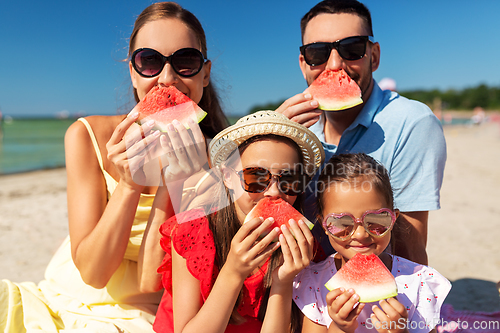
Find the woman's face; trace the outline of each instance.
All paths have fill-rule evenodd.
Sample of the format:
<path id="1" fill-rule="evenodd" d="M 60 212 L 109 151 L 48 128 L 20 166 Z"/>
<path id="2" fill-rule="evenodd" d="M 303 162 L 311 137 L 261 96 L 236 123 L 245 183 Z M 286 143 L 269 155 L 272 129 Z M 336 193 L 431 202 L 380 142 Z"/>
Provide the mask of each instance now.
<path id="1" fill-rule="evenodd" d="M 239 163 L 233 163 L 232 168 L 237 171 L 250 167 L 261 167 L 267 169 L 273 174 L 278 174 L 284 170 L 292 170 L 300 168 L 300 159 L 296 148 L 285 142 L 273 140 L 265 140 L 251 143 L 241 155 Z M 275 198 L 279 197 L 291 204 L 295 202 L 297 196 L 284 195 L 279 189 L 276 178 L 272 179 L 270 186 L 263 193 L 250 193 L 245 191 L 242 186 L 238 175 L 229 168 L 225 168 L 225 182 L 227 187 L 233 190 L 234 196 L 233 198 L 240 221 L 243 221 L 246 216 L 259 200 L 265 197 Z"/>
<path id="2" fill-rule="evenodd" d="M 181 20 L 174 18 L 165 18 L 146 23 L 138 32 L 135 42 L 134 51 L 140 48 L 150 48 L 158 51 L 165 56 L 169 56 L 176 51 L 182 48 L 194 48 L 201 51 L 200 43 L 193 31 L 188 28 Z M 211 64 L 208 60 L 200 72 L 195 76 L 187 78 L 179 76 L 172 68 L 169 62 L 166 63 L 161 73 L 154 77 L 148 78 L 140 76 L 132 66 L 131 62 L 129 62 L 129 69 L 132 83 L 140 100 L 147 94 L 152 87 L 156 85 L 167 86 L 174 86 L 198 104 L 203 96 L 203 88 L 209 84 Z"/>

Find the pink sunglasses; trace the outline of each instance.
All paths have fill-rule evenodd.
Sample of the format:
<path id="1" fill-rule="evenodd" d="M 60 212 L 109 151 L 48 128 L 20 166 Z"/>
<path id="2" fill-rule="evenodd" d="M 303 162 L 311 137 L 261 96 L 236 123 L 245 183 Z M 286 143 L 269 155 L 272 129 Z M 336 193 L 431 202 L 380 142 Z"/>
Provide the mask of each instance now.
<path id="1" fill-rule="evenodd" d="M 330 235 L 335 238 L 344 241 L 351 237 L 354 233 L 356 224 L 361 224 L 370 235 L 377 238 L 386 235 L 392 228 L 395 222 L 396 218 L 395 212 L 387 208 L 383 208 L 378 210 L 369 210 L 363 213 L 362 217 L 358 219 L 349 213 L 331 213 L 324 218 L 322 224 L 325 230 L 327 230 Z"/>

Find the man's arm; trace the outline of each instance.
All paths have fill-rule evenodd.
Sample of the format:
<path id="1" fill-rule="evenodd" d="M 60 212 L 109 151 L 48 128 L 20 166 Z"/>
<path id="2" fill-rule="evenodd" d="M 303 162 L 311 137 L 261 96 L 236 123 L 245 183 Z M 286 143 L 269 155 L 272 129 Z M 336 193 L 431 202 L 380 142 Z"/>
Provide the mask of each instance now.
<path id="1" fill-rule="evenodd" d="M 420 264 L 428 265 L 428 259 L 426 251 L 428 222 L 429 211 L 421 211 L 417 212 L 402 212 L 396 222 L 399 226 L 394 229 L 393 238 L 393 254 L 394 254 Z"/>

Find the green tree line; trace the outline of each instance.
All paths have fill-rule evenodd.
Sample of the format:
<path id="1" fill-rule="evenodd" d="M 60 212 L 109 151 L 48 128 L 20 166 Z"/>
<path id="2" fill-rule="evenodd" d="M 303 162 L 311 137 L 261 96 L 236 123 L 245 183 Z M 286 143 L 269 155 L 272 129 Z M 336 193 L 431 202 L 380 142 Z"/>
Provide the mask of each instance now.
<path id="1" fill-rule="evenodd" d="M 471 110 L 479 106 L 486 110 L 500 110 L 500 87 L 490 87 L 485 84 L 481 84 L 476 87 L 467 88 L 459 90 L 451 89 L 443 91 L 437 89 L 427 90 L 408 90 L 398 92 L 403 96 L 427 104 L 431 109 L 435 109 L 436 103 L 441 103 L 442 110 Z M 276 110 L 285 100 L 257 105 L 253 106 L 249 111 L 250 114 L 260 110 Z"/>
<path id="2" fill-rule="evenodd" d="M 481 107 L 486 110 L 500 110 L 500 87 L 489 87 L 485 84 L 481 84 L 476 87 L 467 88 L 460 90 L 451 89 L 444 91 L 435 89 L 433 90 L 421 90 L 401 91 L 400 94 L 405 97 L 423 102 L 432 108 L 435 104 L 437 102 L 441 101 L 443 109 L 454 110 L 471 110 L 477 107 Z"/>

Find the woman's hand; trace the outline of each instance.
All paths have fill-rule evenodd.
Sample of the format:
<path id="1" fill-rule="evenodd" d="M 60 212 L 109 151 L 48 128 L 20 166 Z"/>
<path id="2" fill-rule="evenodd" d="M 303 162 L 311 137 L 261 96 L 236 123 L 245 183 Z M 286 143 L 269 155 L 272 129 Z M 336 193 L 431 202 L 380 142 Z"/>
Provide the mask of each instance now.
<path id="1" fill-rule="evenodd" d="M 404 333 L 408 332 L 408 324 L 407 326 L 408 314 L 406 308 L 395 298 L 390 298 L 388 299 L 379 301 L 379 308 L 375 304 L 372 308 L 373 312 L 370 316 L 371 322 L 373 326 L 380 333 Z"/>
<path id="2" fill-rule="evenodd" d="M 168 185 L 168 183 L 184 180 L 189 177 L 200 171 L 207 162 L 207 156 L 204 136 L 198 124 L 190 118 L 188 121 L 190 129 L 192 133 L 192 137 L 187 129 L 179 121 L 175 120 L 167 126 L 167 131 L 160 139 L 161 146 L 160 153 L 160 158 L 163 169 L 162 172 L 162 180 L 160 185 Z"/>
<path id="3" fill-rule="evenodd" d="M 297 222 L 292 219 L 289 222 L 290 229 L 283 225 L 281 227 L 282 234 L 279 237 L 279 241 L 283 255 L 283 264 L 273 272 L 273 283 L 291 283 L 297 274 L 303 269 L 308 266 L 313 256 L 313 251 L 314 237 L 306 224 L 302 221 Z"/>
<path id="4" fill-rule="evenodd" d="M 306 127 L 310 127 L 319 120 L 319 117 L 322 113 L 322 111 L 317 109 L 319 105 L 317 101 L 313 100 L 311 95 L 309 94 L 300 93 L 286 100 L 276 111 L 286 116 L 291 120 L 300 124 Z"/>
<path id="5" fill-rule="evenodd" d="M 358 325 L 357 320 L 358 317 L 365 305 L 364 303 L 355 304 L 359 302 L 359 297 L 354 290 L 350 289 L 346 291 L 344 288 L 338 288 L 329 292 L 326 297 L 326 302 L 328 306 L 328 312 L 333 321 L 332 325 L 335 324 L 338 328 L 344 332 L 354 332 Z"/>
<path id="6" fill-rule="evenodd" d="M 142 191 L 147 182 L 146 175 L 142 168 L 151 149 L 157 145 L 160 132 L 156 131 L 151 131 L 154 125 L 154 121 L 149 121 L 141 125 L 134 124 L 140 114 L 136 112 L 127 116 L 115 129 L 106 146 L 108 152 L 107 157 L 115 167 L 120 176 L 120 180 L 126 185 L 136 190 Z"/>
<path id="7" fill-rule="evenodd" d="M 242 280 L 246 279 L 252 272 L 266 261 L 276 249 L 280 246 L 277 242 L 272 241 L 278 237 L 280 230 L 276 227 L 269 231 L 270 227 L 274 222 L 269 219 L 263 220 L 260 218 L 255 218 L 242 225 L 231 241 L 231 248 L 225 263 L 222 269 Z M 261 239 L 258 238 L 264 234 L 268 231 L 270 232 Z"/>

